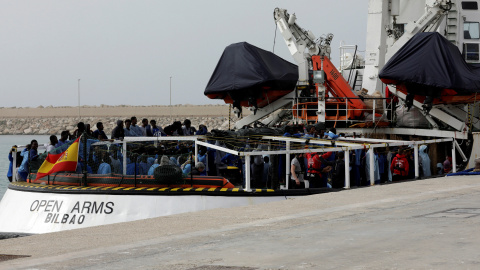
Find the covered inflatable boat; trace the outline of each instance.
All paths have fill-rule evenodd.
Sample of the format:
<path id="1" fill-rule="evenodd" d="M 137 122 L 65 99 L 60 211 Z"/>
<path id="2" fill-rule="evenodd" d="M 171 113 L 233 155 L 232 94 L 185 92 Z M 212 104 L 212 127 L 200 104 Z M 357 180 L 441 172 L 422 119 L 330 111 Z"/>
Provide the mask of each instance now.
<path id="1" fill-rule="evenodd" d="M 387 84 L 405 84 L 408 92 L 418 95 L 427 95 L 424 90 L 427 89 L 436 89 L 439 93 L 435 93 L 436 96 L 440 95 L 454 95 L 459 94 L 468 95 L 476 92 L 480 92 L 480 69 L 476 66 L 467 64 L 457 47 L 437 32 L 426 32 L 417 34 L 400 49 L 386 64 L 379 74 L 380 79 Z"/>
<path id="2" fill-rule="evenodd" d="M 272 53 L 254 46 L 246 42 L 240 42 L 226 47 L 205 89 L 204 94 L 211 99 L 222 99 L 227 103 L 231 103 L 235 107 L 240 108 L 240 106 L 261 108 L 294 90 L 296 84 L 298 79 L 298 71 L 297 66 L 279 57 Z"/>

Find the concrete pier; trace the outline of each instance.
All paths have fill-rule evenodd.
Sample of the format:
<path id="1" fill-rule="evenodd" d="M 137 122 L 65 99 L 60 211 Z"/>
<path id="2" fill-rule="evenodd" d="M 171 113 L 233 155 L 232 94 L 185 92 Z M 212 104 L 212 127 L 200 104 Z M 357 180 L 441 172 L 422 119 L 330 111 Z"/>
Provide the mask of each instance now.
<path id="1" fill-rule="evenodd" d="M 176 215 L 146 220 L 4 240 L 0 240 L 0 254 L 30 256 L 0 262 L 0 269 L 242 269 L 479 269 L 480 259 L 480 176 L 461 176 L 438 178 L 362 188 L 309 196 L 278 202 L 246 207 L 223 209 Z"/>

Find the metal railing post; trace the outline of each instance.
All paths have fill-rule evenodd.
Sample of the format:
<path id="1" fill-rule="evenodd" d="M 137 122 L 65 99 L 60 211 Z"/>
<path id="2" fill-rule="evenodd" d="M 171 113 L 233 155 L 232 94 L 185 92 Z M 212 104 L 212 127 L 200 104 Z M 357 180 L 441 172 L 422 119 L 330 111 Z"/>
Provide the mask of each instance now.
<path id="1" fill-rule="evenodd" d="M 250 174 L 251 173 L 250 166 L 251 162 L 250 161 L 250 155 L 246 155 L 245 158 L 245 190 L 247 191 L 251 191 L 251 186 L 250 179 L 251 181 Z"/>
<path id="2" fill-rule="evenodd" d="M 345 153 L 344 158 L 345 156 L 345 180 L 344 187 L 347 189 L 351 188 L 350 187 L 350 155 L 349 157 L 350 152 L 348 148 L 347 148 L 344 153 Z"/>
<path id="3" fill-rule="evenodd" d="M 139 156 L 136 156 L 134 160 L 134 187 L 137 187 L 137 164 Z M 141 155 L 140 156 L 141 158 Z"/>
<path id="4" fill-rule="evenodd" d="M 122 158 L 123 156 L 123 175 L 126 175 L 127 167 L 127 142 L 125 141 L 123 141 L 122 145 L 123 153 Z"/>
<path id="5" fill-rule="evenodd" d="M 414 147 L 414 157 L 415 175 L 415 179 L 418 179 L 419 177 L 419 158 L 418 160 L 419 154 L 418 156 L 419 152 L 418 144 L 415 144 Z"/>
<path id="6" fill-rule="evenodd" d="M 370 162 L 369 167 L 370 173 L 369 171 L 370 179 L 370 185 L 374 185 L 375 184 L 375 180 L 374 175 L 375 175 L 374 170 L 374 148 L 371 147 L 369 151 L 371 151 L 370 155 L 369 156 L 369 162 Z"/>
<path id="7" fill-rule="evenodd" d="M 372 118 L 373 124 L 375 128 L 375 121 L 376 105 L 376 101 L 377 100 L 373 99 L 372 108 L 373 106 L 372 111 L 373 113 Z"/>
<path id="8" fill-rule="evenodd" d="M 195 147 L 195 151 L 194 149 L 195 152 L 194 161 L 196 165 L 198 162 L 198 153 L 199 149 L 198 148 L 197 139 L 195 139 L 194 143 Z"/>
<path id="9" fill-rule="evenodd" d="M 290 141 L 287 141 L 286 144 L 286 163 L 286 184 L 285 182 L 286 189 L 289 189 L 290 167 L 290 161 L 291 163 L 290 156 L 290 152 L 289 154 L 290 148 Z"/>
<path id="10" fill-rule="evenodd" d="M 452 141 L 452 172 L 455 173 L 457 172 L 456 167 L 456 157 L 455 144 L 456 140 L 454 138 Z"/>

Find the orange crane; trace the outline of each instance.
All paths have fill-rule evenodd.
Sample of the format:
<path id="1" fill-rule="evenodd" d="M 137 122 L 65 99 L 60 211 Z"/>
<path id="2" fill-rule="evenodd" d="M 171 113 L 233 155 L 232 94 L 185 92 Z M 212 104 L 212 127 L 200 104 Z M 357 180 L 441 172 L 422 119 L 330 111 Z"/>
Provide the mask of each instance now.
<path id="1" fill-rule="evenodd" d="M 293 116 L 301 119 L 309 123 L 317 123 L 318 119 L 317 112 L 324 113 L 319 109 L 319 103 L 325 102 L 325 109 L 324 111 L 325 121 L 334 122 L 335 127 L 339 121 L 362 119 L 364 116 L 364 111 L 366 107 L 365 103 L 358 97 L 344 78 L 327 56 L 314 55 L 312 58 L 313 69 L 314 75 L 322 77 L 321 81 L 315 83 L 315 97 L 318 101 L 303 102 L 297 103 L 293 106 Z M 323 88 L 325 93 L 319 95 L 322 91 Z"/>
<path id="2" fill-rule="evenodd" d="M 301 89 L 305 93 L 302 98 L 308 102 L 295 102 L 293 106 L 293 117 L 308 123 L 327 122 L 334 122 L 333 126 L 336 126 L 339 121 L 345 121 L 359 119 L 363 118 L 363 111 L 367 105 L 357 96 L 350 86 L 329 59 L 331 50 L 330 45 L 333 35 L 329 34 L 324 38 L 316 39 L 312 32 L 302 29 L 296 22 L 295 14 L 290 15 L 285 9 L 276 8 L 274 11 L 274 17 L 278 27 L 292 55 L 297 63 L 299 71 L 299 80 L 297 86 L 297 90 Z M 309 67 L 313 68 L 313 86 L 309 77 Z M 309 93 L 309 89 L 315 89 L 314 93 Z"/>

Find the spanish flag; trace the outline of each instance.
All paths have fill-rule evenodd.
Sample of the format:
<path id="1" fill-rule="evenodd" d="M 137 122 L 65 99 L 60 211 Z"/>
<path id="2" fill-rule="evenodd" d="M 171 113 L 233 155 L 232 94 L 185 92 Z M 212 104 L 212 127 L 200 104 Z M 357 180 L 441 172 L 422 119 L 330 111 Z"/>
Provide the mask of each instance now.
<path id="1" fill-rule="evenodd" d="M 62 153 L 58 154 L 48 154 L 46 159 L 38 170 L 35 181 L 39 179 L 56 172 L 67 171 L 75 171 L 77 166 L 79 145 L 79 141 L 80 137 L 79 136 L 69 147 L 69 148 Z"/>

